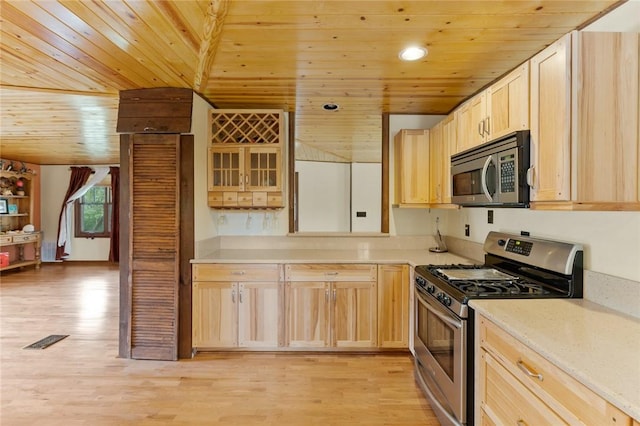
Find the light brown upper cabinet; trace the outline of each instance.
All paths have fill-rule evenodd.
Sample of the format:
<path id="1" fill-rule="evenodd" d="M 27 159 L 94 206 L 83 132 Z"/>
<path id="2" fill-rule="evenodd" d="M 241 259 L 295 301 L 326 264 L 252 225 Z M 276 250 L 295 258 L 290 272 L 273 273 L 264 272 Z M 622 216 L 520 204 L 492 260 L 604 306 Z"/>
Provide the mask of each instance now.
<path id="1" fill-rule="evenodd" d="M 456 148 L 456 153 L 461 152 L 473 147 L 481 144 L 486 141 L 487 115 L 487 94 L 484 90 L 466 102 L 459 108 L 455 111 L 457 124 L 457 132 L 458 138 Z"/>
<path id="2" fill-rule="evenodd" d="M 529 181 L 533 186 L 531 196 L 533 209 L 613 210 L 640 210 L 639 155 L 639 75 L 638 56 L 640 36 L 636 33 L 612 33 L 574 32 L 567 35 L 531 59 L 531 135 L 532 167 L 529 174 Z"/>
<path id="3" fill-rule="evenodd" d="M 210 207 L 217 208 L 252 209 L 284 208 L 283 177 L 284 116 L 281 110 L 212 110 L 210 114 L 209 127 L 208 178 L 208 203 Z"/>
<path id="4" fill-rule="evenodd" d="M 517 130 L 529 129 L 529 63 L 521 65 L 483 91 L 478 94 L 465 103 L 455 112 L 457 121 L 457 144 L 454 151 L 457 153 L 497 138 Z"/>
<path id="5" fill-rule="evenodd" d="M 429 130 L 420 129 L 408 130 L 398 131 L 394 139 L 394 165 L 395 187 L 395 204 L 401 207 L 426 206 L 429 202 L 429 169 L 430 165 Z"/>
<path id="6" fill-rule="evenodd" d="M 455 114 L 451 114 L 434 126 L 430 131 L 430 166 L 429 170 L 430 174 L 429 180 L 430 184 L 430 197 L 429 201 L 432 206 L 436 205 L 451 204 L 451 155 L 456 143 L 456 136 L 457 132 Z"/>

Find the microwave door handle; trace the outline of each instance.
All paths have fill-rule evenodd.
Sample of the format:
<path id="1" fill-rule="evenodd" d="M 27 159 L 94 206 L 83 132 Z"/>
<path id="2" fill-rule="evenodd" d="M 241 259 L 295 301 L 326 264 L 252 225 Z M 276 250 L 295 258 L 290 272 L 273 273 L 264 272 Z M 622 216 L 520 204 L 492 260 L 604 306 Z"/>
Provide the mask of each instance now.
<path id="1" fill-rule="evenodd" d="M 483 192 L 489 201 L 493 201 L 493 199 L 487 188 L 487 183 L 486 176 L 488 168 L 492 161 L 492 157 L 490 155 L 485 162 L 482 170 L 481 177 L 481 187 Z"/>

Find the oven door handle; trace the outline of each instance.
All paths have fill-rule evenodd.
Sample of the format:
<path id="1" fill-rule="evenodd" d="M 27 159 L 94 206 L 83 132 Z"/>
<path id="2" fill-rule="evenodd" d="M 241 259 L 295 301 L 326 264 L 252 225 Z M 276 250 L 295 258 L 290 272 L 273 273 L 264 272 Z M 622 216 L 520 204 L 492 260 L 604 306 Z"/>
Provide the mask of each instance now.
<path id="1" fill-rule="evenodd" d="M 488 168 L 492 161 L 492 156 L 489 156 L 486 160 L 483 167 L 481 174 L 481 187 L 484 194 L 487 198 L 489 201 L 493 201 L 493 197 L 492 196 L 489 192 L 487 185 L 487 179 L 486 177 Z"/>
<path id="2" fill-rule="evenodd" d="M 446 323 L 458 329 L 462 329 L 462 324 L 452 319 L 444 313 L 442 312 L 418 294 L 417 295 L 418 301 L 422 303 L 424 306 L 441 320 Z"/>

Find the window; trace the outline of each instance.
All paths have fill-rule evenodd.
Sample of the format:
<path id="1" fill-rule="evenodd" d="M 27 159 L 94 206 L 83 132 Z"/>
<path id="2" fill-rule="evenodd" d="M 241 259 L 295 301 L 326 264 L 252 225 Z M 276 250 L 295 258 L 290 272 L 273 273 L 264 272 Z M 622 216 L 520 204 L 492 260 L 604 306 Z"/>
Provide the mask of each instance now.
<path id="1" fill-rule="evenodd" d="M 110 238 L 111 222 L 112 198 L 110 186 L 104 186 L 96 185 L 91 188 L 79 199 L 75 203 L 75 237 L 82 238 Z"/>

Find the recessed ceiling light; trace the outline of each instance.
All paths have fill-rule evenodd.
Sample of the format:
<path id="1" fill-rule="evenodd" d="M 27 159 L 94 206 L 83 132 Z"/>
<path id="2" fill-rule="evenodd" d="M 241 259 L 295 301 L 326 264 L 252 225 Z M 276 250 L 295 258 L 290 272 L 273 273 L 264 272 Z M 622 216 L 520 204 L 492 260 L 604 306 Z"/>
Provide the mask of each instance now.
<path id="1" fill-rule="evenodd" d="M 422 47 L 413 46 L 405 48 L 399 54 L 400 59 L 407 61 L 413 61 L 421 59 L 427 55 L 427 49 Z"/>
<path id="2" fill-rule="evenodd" d="M 336 111 L 339 109 L 339 105 L 334 103 L 327 103 L 322 106 L 322 108 L 326 111 Z"/>

